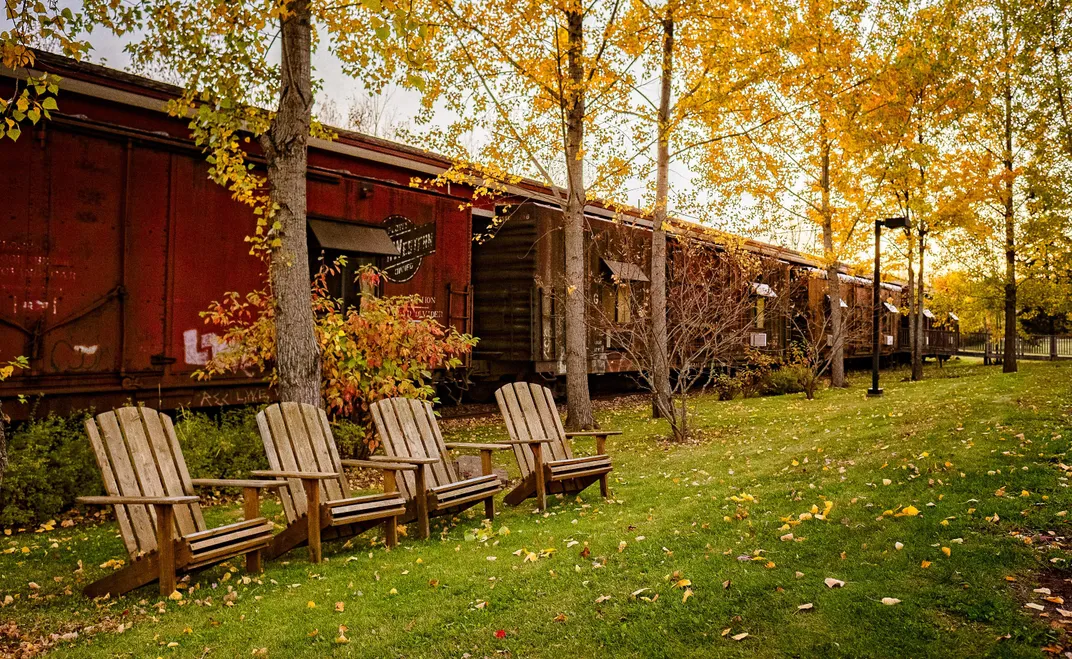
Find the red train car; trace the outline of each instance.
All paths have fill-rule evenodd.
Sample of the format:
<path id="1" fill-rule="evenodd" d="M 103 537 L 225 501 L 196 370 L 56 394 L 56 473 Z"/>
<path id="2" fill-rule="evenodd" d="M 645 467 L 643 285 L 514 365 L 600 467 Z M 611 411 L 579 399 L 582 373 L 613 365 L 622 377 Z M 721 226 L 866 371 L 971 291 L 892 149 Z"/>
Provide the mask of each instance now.
<path id="1" fill-rule="evenodd" d="M 0 385 L 6 413 L 23 416 L 29 407 L 11 404 L 15 394 L 40 395 L 38 413 L 140 401 L 162 407 L 239 404 L 267 399 L 261 379 L 240 375 L 199 382 L 190 378 L 219 348 L 218 338 L 199 315 L 228 291 L 246 292 L 265 286 L 264 267 L 243 241 L 254 229 L 254 215 L 209 178 L 204 156 L 190 141 L 186 122 L 166 115 L 163 104 L 177 89 L 138 77 L 42 54 L 37 65 L 63 76 L 59 113 L 15 141 L 0 144 L 0 357 L 26 355 L 31 366 Z M 376 262 L 389 276 L 384 294 L 420 294 L 428 314 L 465 332 L 471 331 L 469 305 L 471 217 L 463 187 L 434 191 L 410 186 L 411 177 L 437 174 L 450 164 L 428 153 L 347 132 L 333 142 L 315 141 L 310 148 L 308 182 L 311 256 L 344 252 L 355 262 Z M 13 80 L 0 73 L 0 87 L 9 87 Z"/>

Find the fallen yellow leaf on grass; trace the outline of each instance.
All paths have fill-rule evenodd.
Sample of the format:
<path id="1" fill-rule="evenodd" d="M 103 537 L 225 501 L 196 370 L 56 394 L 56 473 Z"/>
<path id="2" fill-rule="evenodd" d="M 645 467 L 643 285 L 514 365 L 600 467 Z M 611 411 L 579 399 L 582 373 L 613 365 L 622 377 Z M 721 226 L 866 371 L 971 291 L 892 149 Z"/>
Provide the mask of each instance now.
<path id="1" fill-rule="evenodd" d="M 683 603 L 687 601 L 693 594 L 693 592 L 691 588 L 686 588 L 682 598 Z"/>
<path id="2" fill-rule="evenodd" d="M 892 606 L 898 604 L 902 601 L 900 599 L 888 597 L 884 597 L 881 601 L 883 605 Z"/>
<path id="3" fill-rule="evenodd" d="M 340 601 L 336 602 L 334 608 L 336 612 L 344 612 L 345 608 L 345 606 L 344 602 Z"/>
<path id="4" fill-rule="evenodd" d="M 946 555 L 948 558 L 951 554 L 951 549 L 948 547 L 941 547 L 941 549 L 942 553 Z"/>
<path id="5" fill-rule="evenodd" d="M 690 579 L 682 579 L 677 582 L 674 585 L 675 588 L 684 588 L 692 585 Z"/>
<path id="6" fill-rule="evenodd" d="M 747 633 L 740 633 L 735 635 L 731 636 L 732 640 L 736 641 L 740 641 L 744 639 L 750 635 Z"/>
<path id="7" fill-rule="evenodd" d="M 930 561 L 924 560 L 921 563 L 921 568 L 925 569 L 930 567 L 931 563 Z"/>
<path id="8" fill-rule="evenodd" d="M 921 512 L 914 506 L 910 505 L 905 507 L 899 512 L 894 515 L 896 517 L 913 516 L 917 516 Z"/>

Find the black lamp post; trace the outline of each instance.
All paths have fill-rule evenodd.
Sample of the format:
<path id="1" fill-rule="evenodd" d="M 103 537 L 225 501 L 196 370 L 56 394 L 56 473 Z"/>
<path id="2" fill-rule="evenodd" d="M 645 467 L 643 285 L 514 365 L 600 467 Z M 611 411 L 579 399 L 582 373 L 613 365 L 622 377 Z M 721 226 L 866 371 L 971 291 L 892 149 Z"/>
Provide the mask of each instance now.
<path id="1" fill-rule="evenodd" d="M 873 354 L 872 363 L 872 386 L 867 392 L 868 397 L 877 397 L 882 395 L 883 391 L 879 386 L 880 351 L 879 340 L 880 310 L 881 301 L 880 262 L 881 253 L 880 248 L 881 230 L 883 226 L 891 229 L 908 228 L 909 224 L 907 217 L 893 217 L 875 220 L 875 246 L 873 292 L 873 312 L 872 345 Z"/>

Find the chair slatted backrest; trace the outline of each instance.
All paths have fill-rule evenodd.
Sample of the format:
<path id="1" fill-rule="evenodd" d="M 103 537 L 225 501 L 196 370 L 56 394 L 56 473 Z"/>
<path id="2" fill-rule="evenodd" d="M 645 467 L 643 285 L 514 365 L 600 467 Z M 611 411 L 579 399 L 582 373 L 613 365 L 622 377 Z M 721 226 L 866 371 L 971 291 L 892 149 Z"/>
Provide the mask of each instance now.
<path id="1" fill-rule="evenodd" d="M 257 415 L 257 423 L 271 469 L 282 471 L 328 472 L 340 474 L 339 478 L 319 480 L 321 501 L 333 501 L 349 498 L 349 488 L 326 413 L 318 407 L 306 403 L 284 402 L 271 405 Z M 288 487 L 280 489 L 281 496 L 288 521 L 293 522 L 306 514 L 306 495 L 300 479 L 288 479 Z"/>
<path id="2" fill-rule="evenodd" d="M 551 443 L 544 445 L 544 461 L 569 460 L 573 457 L 551 390 L 538 384 L 522 382 L 516 382 L 501 387 L 495 394 L 500 411 L 505 420 L 509 436 L 516 441 L 544 438 L 551 439 Z M 515 444 L 513 448 L 523 479 L 534 470 L 534 459 L 530 446 Z"/>
<path id="3" fill-rule="evenodd" d="M 407 398 L 398 397 L 380 400 L 370 406 L 375 426 L 387 456 L 398 458 L 438 458 L 437 462 L 428 467 L 428 488 L 456 483 L 458 478 L 451 461 L 445 459 L 447 451 L 430 402 Z M 400 472 L 399 489 L 406 498 L 414 498 L 416 491 L 416 477 L 413 471 Z"/>
<path id="4" fill-rule="evenodd" d="M 187 496 L 195 493 L 170 417 L 145 407 L 125 407 L 87 419 L 85 426 L 108 496 Z M 154 507 L 143 505 L 115 505 L 115 511 L 127 552 L 133 557 L 156 549 L 156 516 Z M 205 530 L 205 523 L 198 503 L 175 505 L 175 521 L 178 534 L 184 537 L 195 532 Z"/>

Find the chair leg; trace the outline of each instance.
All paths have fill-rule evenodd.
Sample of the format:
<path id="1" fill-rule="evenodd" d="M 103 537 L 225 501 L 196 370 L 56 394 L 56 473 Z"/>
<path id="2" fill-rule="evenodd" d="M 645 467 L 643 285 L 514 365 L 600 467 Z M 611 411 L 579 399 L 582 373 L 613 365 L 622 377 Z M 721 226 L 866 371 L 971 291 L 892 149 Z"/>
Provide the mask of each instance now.
<path id="1" fill-rule="evenodd" d="M 608 485 L 608 478 L 606 474 L 600 475 L 600 488 L 601 496 L 606 499 L 610 497 L 610 493 Z"/>
<path id="2" fill-rule="evenodd" d="M 391 516 L 385 520 L 385 540 L 387 548 L 393 548 L 397 546 L 397 528 L 398 520 L 397 516 Z"/>
<path id="3" fill-rule="evenodd" d="M 175 550 L 173 534 L 174 520 L 174 508 L 170 505 L 155 505 L 157 521 L 157 538 L 159 561 L 159 589 L 162 596 L 169 596 L 176 590 L 176 575 Z"/>
<path id="4" fill-rule="evenodd" d="M 418 466 L 416 481 L 416 499 L 419 530 L 419 538 L 424 539 L 430 538 L 430 527 L 429 518 L 427 482 L 426 474 L 428 465 L 422 464 Z"/>
<path id="5" fill-rule="evenodd" d="M 320 510 L 320 494 L 318 481 L 314 479 L 303 479 L 303 485 L 306 492 L 306 499 L 307 507 L 306 511 L 307 519 L 308 546 L 310 561 L 316 563 L 322 562 L 321 537 Z"/>
<path id="6" fill-rule="evenodd" d="M 495 514 L 495 510 L 494 497 L 490 496 L 484 500 L 485 513 L 485 517 L 489 520 L 494 520 Z"/>
<path id="7" fill-rule="evenodd" d="M 257 488 L 243 488 L 243 504 L 244 518 L 247 520 L 255 519 L 260 516 L 259 496 L 259 492 Z M 260 549 L 246 553 L 245 566 L 246 572 L 250 574 L 257 574 L 262 572 L 262 557 Z"/>
<path id="8" fill-rule="evenodd" d="M 542 446 L 538 443 L 532 443 L 531 448 L 534 459 L 534 465 L 533 465 L 536 482 L 536 488 L 537 508 L 540 512 L 546 509 L 546 490 L 544 468 L 542 456 Z"/>

